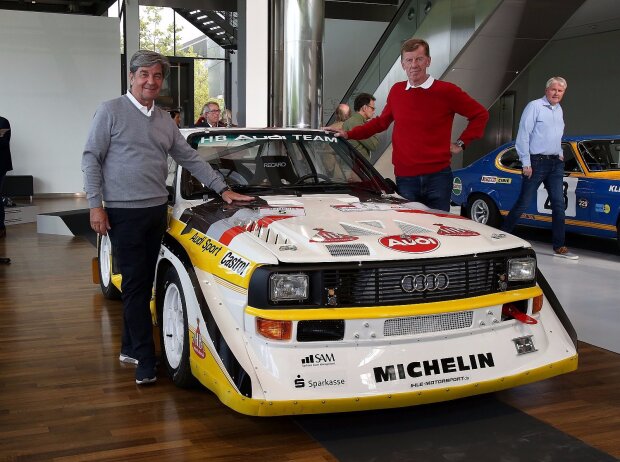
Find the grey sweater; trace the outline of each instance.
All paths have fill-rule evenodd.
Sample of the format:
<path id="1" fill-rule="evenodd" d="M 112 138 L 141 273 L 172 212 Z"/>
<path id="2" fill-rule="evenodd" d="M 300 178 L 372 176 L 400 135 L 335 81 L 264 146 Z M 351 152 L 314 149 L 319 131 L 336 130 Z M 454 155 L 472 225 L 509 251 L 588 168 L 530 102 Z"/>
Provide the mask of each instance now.
<path id="1" fill-rule="evenodd" d="M 150 117 L 145 115 L 125 96 L 102 103 L 96 111 L 82 157 L 82 169 L 84 176 L 84 187 L 90 208 L 102 206 L 102 201 L 106 202 L 106 207 L 135 208 L 156 206 L 166 203 L 168 194 L 165 183 L 168 173 L 167 154 L 189 171 L 207 187 L 219 193 L 227 186 L 219 175 L 190 147 L 167 112 L 155 107 Z"/>

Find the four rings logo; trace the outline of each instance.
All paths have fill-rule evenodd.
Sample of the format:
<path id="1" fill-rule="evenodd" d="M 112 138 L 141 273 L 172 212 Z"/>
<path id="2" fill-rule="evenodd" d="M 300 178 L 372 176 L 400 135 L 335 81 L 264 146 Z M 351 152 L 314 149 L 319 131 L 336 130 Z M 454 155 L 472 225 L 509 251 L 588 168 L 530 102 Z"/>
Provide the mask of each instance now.
<path id="1" fill-rule="evenodd" d="M 400 286 L 404 292 L 408 293 L 429 291 L 444 290 L 449 287 L 449 276 L 445 273 L 432 273 L 429 274 L 405 275 L 400 282 Z"/>

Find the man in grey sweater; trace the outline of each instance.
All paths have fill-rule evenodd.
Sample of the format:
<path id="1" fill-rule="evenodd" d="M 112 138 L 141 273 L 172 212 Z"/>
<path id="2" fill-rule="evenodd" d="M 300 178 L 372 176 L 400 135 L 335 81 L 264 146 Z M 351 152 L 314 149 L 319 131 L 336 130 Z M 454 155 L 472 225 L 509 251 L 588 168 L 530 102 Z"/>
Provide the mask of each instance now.
<path id="1" fill-rule="evenodd" d="M 109 234 L 122 277 L 122 297 L 124 309 L 124 323 L 120 361 L 137 365 L 135 383 L 144 384 L 156 382 L 156 362 L 149 305 L 159 247 L 167 226 L 167 191 L 165 182 L 168 173 L 167 154 L 172 157 L 205 185 L 217 193 L 229 204 L 234 200 L 249 201 L 253 198 L 230 191 L 223 180 L 197 154 L 188 144 L 168 114 L 154 105 L 169 67 L 168 59 L 158 53 L 141 49 L 133 55 L 130 62 L 130 90 L 124 96 L 102 103 L 96 111 L 82 157 L 85 189 L 90 209 L 90 223 L 93 230 L 102 235 Z"/>

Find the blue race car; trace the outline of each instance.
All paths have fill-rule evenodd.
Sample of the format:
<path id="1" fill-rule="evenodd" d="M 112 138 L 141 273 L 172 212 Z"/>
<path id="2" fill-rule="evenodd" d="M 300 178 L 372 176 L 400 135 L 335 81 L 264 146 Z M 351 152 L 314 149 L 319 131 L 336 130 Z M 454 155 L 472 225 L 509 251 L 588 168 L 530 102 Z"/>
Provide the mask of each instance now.
<path id="1" fill-rule="evenodd" d="M 564 137 L 562 143 L 565 166 L 564 186 L 566 209 L 566 231 L 606 238 L 617 238 L 620 245 L 620 224 L 619 220 L 620 202 L 620 135 L 612 136 L 592 136 Z M 521 164 L 513 141 L 501 146 L 465 168 L 454 171 L 452 202 L 461 206 L 461 213 L 477 222 L 499 227 L 503 216 L 508 214 L 518 198 L 521 186 Z M 525 211 L 518 223 L 524 225 L 551 229 L 551 211 L 546 190 L 542 184 L 536 197 Z"/>

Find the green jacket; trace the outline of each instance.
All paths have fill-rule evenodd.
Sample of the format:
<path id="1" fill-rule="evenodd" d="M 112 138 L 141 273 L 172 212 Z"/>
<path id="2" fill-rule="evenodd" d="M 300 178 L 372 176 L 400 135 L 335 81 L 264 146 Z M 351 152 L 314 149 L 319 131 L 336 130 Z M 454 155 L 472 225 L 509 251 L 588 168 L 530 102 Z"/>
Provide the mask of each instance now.
<path id="1" fill-rule="evenodd" d="M 377 136 L 371 136 L 370 138 L 359 140 L 348 140 L 356 149 L 368 159 L 371 157 L 371 151 L 375 151 L 379 143 L 379 140 Z M 357 112 L 354 112 L 348 120 L 344 121 L 342 128 L 347 132 L 355 127 L 365 123 L 363 116 Z"/>

